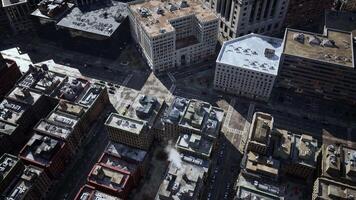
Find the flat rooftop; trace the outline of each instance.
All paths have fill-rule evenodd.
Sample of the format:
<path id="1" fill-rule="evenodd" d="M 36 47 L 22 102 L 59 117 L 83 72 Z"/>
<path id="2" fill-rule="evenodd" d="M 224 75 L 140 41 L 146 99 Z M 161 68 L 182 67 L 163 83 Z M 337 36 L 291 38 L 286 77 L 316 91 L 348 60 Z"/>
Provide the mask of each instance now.
<path id="1" fill-rule="evenodd" d="M 114 169 L 121 170 L 131 173 L 135 173 L 138 168 L 138 164 L 135 164 L 122 159 L 121 158 L 108 153 L 104 153 L 100 160 L 99 159 L 99 163 L 103 164 L 107 166 L 113 167 Z"/>
<path id="2" fill-rule="evenodd" d="M 304 135 L 294 135 L 295 139 L 295 146 L 296 150 L 294 151 L 293 152 L 292 159 L 294 159 L 301 164 L 308 166 L 312 168 L 316 168 L 317 162 L 317 153 L 319 149 L 318 146 L 318 141 L 314 138 L 311 136 L 303 134 Z"/>
<path id="3" fill-rule="evenodd" d="M 251 151 L 249 151 L 247 155 L 247 157 L 245 169 L 249 172 L 256 174 L 273 178 L 277 178 L 279 176 L 280 162 L 279 160 L 274 159 L 271 157 L 266 157 L 258 154 Z"/>
<path id="4" fill-rule="evenodd" d="M 257 142 L 262 144 L 267 145 L 269 141 L 273 127 L 273 123 L 274 119 L 273 118 L 270 114 L 258 112 L 254 113 L 252 128 L 251 136 L 250 140 L 253 142 Z"/>
<path id="5" fill-rule="evenodd" d="M 29 105 L 34 105 L 38 99 L 42 96 L 42 94 L 28 89 L 29 88 L 23 87 L 25 88 L 19 87 L 15 87 L 8 95 L 7 97 L 21 102 L 25 103 Z"/>
<path id="6" fill-rule="evenodd" d="M 198 154 L 200 154 L 206 157 L 210 157 L 211 152 L 213 144 L 214 143 L 210 140 L 206 139 L 200 135 L 189 133 L 181 133 L 177 141 L 176 146 L 179 150 L 180 149 L 192 152 Z"/>
<path id="7" fill-rule="evenodd" d="M 18 126 L 17 124 L 13 124 L 9 123 L 6 121 L 4 121 L 0 120 L 0 134 L 11 135 L 12 135 L 12 134 L 16 129 Z"/>
<path id="8" fill-rule="evenodd" d="M 79 117 L 80 117 L 85 113 L 86 109 L 83 107 L 79 105 L 72 103 L 64 101 L 60 101 L 58 105 L 55 109 L 57 111 L 62 112 L 73 115 Z"/>
<path id="9" fill-rule="evenodd" d="M 356 29 L 356 13 L 352 12 L 343 11 L 325 10 L 325 27 L 327 28 L 339 30 L 344 31 L 351 32 Z"/>
<path id="10" fill-rule="evenodd" d="M 279 39 L 252 33 L 235 39 L 230 40 L 224 43 L 221 49 L 216 62 L 249 70 L 268 74 L 277 75 L 281 56 L 283 47 L 282 44 L 283 40 Z"/>
<path id="11" fill-rule="evenodd" d="M 79 100 L 89 86 L 90 85 L 89 81 L 82 78 L 76 77 L 67 77 L 69 78 L 65 79 L 61 86 L 53 95 L 58 98 L 66 100 L 73 102 L 75 102 Z"/>
<path id="12" fill-rule="evenodd" d="M 116 197 L 110 195 L 97 190 L 94 187 L 86 185 L 82 187 L 76 197 L 75 200 L 121 200 L 120 198 Z"/>
<path id="13" fill-rule="evenodd" d="M 6 178 L 10 171 L 14 169 L 14 167 L 18 164 L 19 160 L 16 156 L 10 154 L 4 153 L 0 158 L 0 172 L 1 174 L 0 178 L 0 182 Z"/>
<path id="14" fill-rule="evenodd" d="M 42 119 L 38 123 L 34 128 L 34 130 L 39 131 L 43 133 L 51 135 L 66 140 L 71 133 L 72 133 L 72 129 L 63 125 L 57 124 L 57 123 Z"/>
<path id="15" fill-rule="evenodd" d="M 57 26 L 61 27 L 89 33 L 109 37 L 113 34 L 125 19 L 128 14 L 127 8 L 127 4 L 122 2 L 114 1 L 108 3 L 100 2 L 100 4 L 92 4 L 89 9 L 75 7 L 61 20 L 57 24 Z"/>
<path id="16" fill-rule="evenodd" d="M 57 153 L 59 149 L 62 144 L 60 141 L 49 136 L 45 136 L 34 133 L 34 134 L 28 142 L 20 153 L 19 155 L 25 158 L 34 162 L 36 162 L 42 165 L 46 165 L 51 164 L 51 160 L 56 153 Z"/>
<path id="17" fill-rule="evenodd" d="M 113 190 L 122 190 L 125 186 L 129 178 L 129 175 L 124 173 L 120 171 L 114 170 L 110 168 L 97 164 L 93 167 L 93 168 L 91 172 L 88 177 L 88 180 L 91 181 L 95 182 L 97 184 L 105 186 L 110 188 Z"/>
<path id="18" fill-rule="evenodd" d="M 16 5 L 20 4 L 27 3 L 27 0 L 2 0 L 2 7 L 5 7 L 3 8 Z"/>
<path id="19" fill-rule="evenodd" d="M 171 25 L 171 21 L 178 20 L 183 17 L 194 16 L 198 21 L 202 23 L 207 22 L 218 19 L 216 15 L 207 7 L 203 5 L 200 1 L 194 0 L 188 0 L 184 1 L 178 0 L 171 0 L 162 2 L 158 0 L 154 0 L 150 1 L 146 1 L 141 3 L 133 4 L 129 5 L 129 8 L 138 22 L 148 35 L 150 37 L 155 37 L 162 34 L 168 32 L 172 32 L 176 29 Z"/>
<path id="20" fill-rule="evenodd" d="M 356 188 L 351 186 L 350 185 L 338 182 L 325 178 L 318 178 L 316 181 L 316 185 L 317 183 L 319 189 L 317 194 L 320 199 L 347 199 L 351 197 L 352 200 L 356 195 Z"/>
<path id="21" fill-rule="evenodd" d="M 31 190 L 33 185 L 37 184 L 36 182 L 38 177 L 43 173 L 44 173 L 42 169 L 36 167 L 31 165 L 27 165 L 29 166 L 25 166 L 25 168 L 21 175 L 21 176 L 14 181 L 15 184 L 10 185 L 10 186 L 7 190 L 7 194 L 5 195 L 6 199 L 18 200 L 22 200 L 28 198 L 27 193 Z"/>
<path id="22" fill-rule="evenodd" d="M 8 122 L 13 124 L 17 124 L 17 122 L 21 117 L 26 110 L 27 110 L 29 106 L 25 104 L 14 100 L 8 99 L 4 99 L 4 100 L 0 102 L 0 119 Z"/>
<path id="23" fill-rule="evenodd" d="M 325 35 L 289 29 L 287 28 L 285 33 L 283 53 L 289 55 L 314 60 L 321 62 L 349 67 L 353 67 L 352 52 L 352 40 L 351 33 L 344 32 L 336 30 L 327 29 Z"/>
<path id="24" fill-rule="evenodd" d="M 187 108 L 190 100 L 185 98 L 176 96 L 171 104 L 167 109 L 165 112 L 163 119 L 164 122 L 167 123 L 178 124 L 181 119 L 186 111 Z"/>
<path id="25" fill-rule="evenodd" d="M 198 198 L 197 194 L 201 192 L 203 185 L 203 179 L 206 171 L 203 167 L 182 161 L 181 166 L 177 167 L 174 163 L 171 163 L 168 168 L 165 178 L 161 184 L 159 190 L 155 199 L 157 200 L 166 198 L 169 199 L 179 200 L 180 199 L 196 199 Z"/>
<path id="26" fill-rule="evenodd" d="M 145 122 L 141 120 L 135 119 L 117 114 L 116 113 L 112 113 L 108 118 L 105 123 L 105 125 L 110 126 L 114 128 L 121 129 L 121 130 L 135 134 L 140 134 L 143 129 L 146 125 L 146 123 Z"/>
<path id="27" fill-rule="evenodd" d="M 99 96 L 103 89 L 103 87 L 97 84 L 93 84 L 87 91 L 83 96 L 79 102 L 82 105 L 89 107 L 95 102 L 98 96 Z"/>
<path id="28" fill-rule="evenodd" d="M 106 152 L 110 153 L 111 154 L 124 159 L 133 160 L 139 162 L 145 161 L 144 160 L 147 154 L 147 152 L 143 150 L 131 147 L 128 146 L 120 143 L 110 142 L 106 148 Z"/>
<path id="29" fill-rule="evenodd" d="M 57 73 L 54 72 L 49 70 L 47 65 L 36 66 L 32 65 L 31 65 L 28 72 L 21 78 L 17 84 L 22 87 L 28 87 L 46 94 L 49 94 L 53 92 L 53 91 L 66 77 L 65 75 Z"/>
<path id="30" fill-rule="evenodd" d="M 38 4 L 38 8 L 30 14 L 33 16 L 41 18 L 51 20 L 49 19 L 54 20 L 56 21 L 61 19 L 74 5 L 75 4 L 69 3 L 65 2 L 67 1 L 61 0 L 43 0 Z"/>
<path id="31" fill-rule="evenodd" d="M 55 110 L 56 111 L 51 112 L 47 118 L 48 121 L 51 121 L 61 126 L 64 126 L 70 128 L 74 128 L 76 125 L 79 119 L 78 117 L 65 113 L 63 113 L 59 111 Z"/>
<path id="32" fill-rule="evenodd" d="M 15 61 L 19 68 L 22 73 L 26 73 L 28 71 L 30 63 L 31 64 L 33 64 L 28 54 L 25 54 L 20 51 L 18 47 L 14 48 L 13 48 L 5 50 L 0 52 L 3 57 L 3 58 L 13 60 Z"/>

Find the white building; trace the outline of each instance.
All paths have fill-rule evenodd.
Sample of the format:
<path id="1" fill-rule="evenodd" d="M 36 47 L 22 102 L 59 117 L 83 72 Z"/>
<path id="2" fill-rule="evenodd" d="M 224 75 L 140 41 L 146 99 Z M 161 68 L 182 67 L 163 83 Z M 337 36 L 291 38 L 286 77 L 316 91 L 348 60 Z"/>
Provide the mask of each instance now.
<path id="1" fill-rule="evenodd" d="M 214 89 L 233 94 L 240 95 L 255 99 L 264 100 L 268 100 L 278 73 L 279 62 L 283 47 L 281 39 L 274 38 L 255 34 L 250 34 L 225 42 L 224 42 L 216 62 L 217 63 L 215 72 L 214 85 Z"/>
<path id="2" fill-rule="evenodd" d="M 196 0 L 170 0 L 166 1 L 152 0 L 141 3 L 133 4 L 129 5 L 129 16 L 132 36 L 140 48 L 148 64 L 153 71 L 160 72 L 174 68 L 183 67 L 191 64 L 198 63 L 210 58 L 215 54 L 215 47 L 217 42 L 218 30 L 218 18 L 211 10 Z"/>
<path id="3" fill-rule="evenodd" d="M 200 0 L 207 4 L 215 11 L 218 16 L 220 20 L 220 29 L 219 40 L 224 41 L 251 33 L 255 33 L 272 35 L 280 33 L 288 8 L 289 0 L 240 0 L 236 1 L 232 0 Z"/>

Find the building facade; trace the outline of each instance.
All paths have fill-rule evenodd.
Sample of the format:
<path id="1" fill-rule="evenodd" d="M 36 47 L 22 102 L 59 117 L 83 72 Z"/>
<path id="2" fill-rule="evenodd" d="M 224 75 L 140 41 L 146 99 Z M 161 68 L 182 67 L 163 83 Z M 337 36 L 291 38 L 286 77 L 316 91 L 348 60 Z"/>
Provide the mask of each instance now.
<path id="1" fill-rule="evenodd" d="M 268 35 L 272 35 L 279 34 L 281 30 L 286 14 L 288 7 L 288 0 L 242 0 L 238 1 L 228 0 L 201 0 L 207 4 L 218 14 L 220 21 L 219 31 L 220 29 L 219 40 L 224 41 L 251 33 L 258 33 Z"/>
<path id="2" fill-rule="evenodd" d="M 178 68 L 193 64 L 198 63 L 210 58 L 215 54 L 215 47 L 217 43 L 218 25 L 218 19 L 210 10 L 199 2 L 195 1 L 185 0 L 180 1 L 174 0 L 167 2 L 163 2 L 155 0 L 136 4 L 129 5 L 129 16 L 132 36 L 139 47 L 148 64 L 154 72 L 160 72 Z"/>
<path id="3" fill-rule="evenodd" d="M 295 30 L 287 29 L 285 34 L 283 51 L 278 81 L 278 86 L 303 94 L 326 99 L 331 100 L 347 102 L 351 104 L 356 104 L 356 82 L 355 84 L 356 73 L 354 60 L 354 46 L 355 42 L 352 33 L 330 29 L 326 29 L 322 35 Z"/>
<path id="4" fill-rule="evenodd" d="M 28 1 L 26 0 L 2 0 L 2 6 L 5 12 L 9 22 L 11 28 L 15 33 L 29 31 L 27 30 L 33 29 L 33 25 L 30 18 L 30 13 L 31 9 Z"/>
<path id="5" fill-rule="evenodd" d="M 0 98 L 4 97 L 6 93 L 8 93 L 10 90 L 15 84 L 17 80 L 21 77 L 21 73 L 15 61 L 7 59 L 4 59 L 0 53 Z"/>
<path id="6" fill-rule="evenodd" d="M 271 94 L 278 72 L 279 62 L 282 50 L 282 40 L 265 36 L 254 34 L 250 34 L 223 43 L 223 46 L 216 61 L 216 66 L 214 80 L 214 89 L 232 94 L 244 96 L 255 99 L 262 100 L 268 100 Z"/>

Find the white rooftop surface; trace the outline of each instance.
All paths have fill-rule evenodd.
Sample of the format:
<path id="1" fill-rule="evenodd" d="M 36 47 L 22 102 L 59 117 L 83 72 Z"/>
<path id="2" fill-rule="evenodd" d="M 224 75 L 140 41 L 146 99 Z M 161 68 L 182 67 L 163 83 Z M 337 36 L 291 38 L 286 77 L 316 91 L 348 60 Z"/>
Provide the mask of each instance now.
<path id="1" fill-rule="evenodd" d="M 282 41 L 281 39 L 264 36 L 252 33 L 226 42 L 225 41 L 217 59 L 217 62 L 220 63 L 247 69 L 264 73 L 277 75 L 279 64 L 281 54 L 283 50 Z M 265 56 L 265 48 L 271 49 L 275 51 L 274 55 L 270 58 Z"/>
<path id="2" fill-rule="evenodd" d="M 3 0 L 1 1 L 2 3 L 2 7 L 7 7 L 19 4 L 26 3 L 27 3 L 27 0 L 12 0 L 14 1 L 8 0 Z"/>
<path id="3" fill-rule="evenodd" d="M 20 52 L 18 47 L 14 48 L 13 48 L 5 50 L 0 52 L 5 59 L 9 59 L 14 60 L 17 64 L 21 72 L 24 73 L 28 71 L 30 63 L 31 64 L 33 64 L 28 54 L 22 53 L 21 50 Z"/>

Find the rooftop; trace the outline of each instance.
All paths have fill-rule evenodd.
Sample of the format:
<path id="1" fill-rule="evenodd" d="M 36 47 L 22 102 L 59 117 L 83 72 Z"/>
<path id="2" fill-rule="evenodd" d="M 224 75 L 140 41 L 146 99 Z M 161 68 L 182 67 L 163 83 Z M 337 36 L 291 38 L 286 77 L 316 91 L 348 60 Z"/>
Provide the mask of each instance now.
<path id="1" fill-rule="evenodd" d="M 93 168 L 89 176 L 88 175 L 88 180 L 91 181 L 95 182 L 97 184 L 102 185 L 116 191 L 116 190 L 120 190 L 124 188 L 129 177 L 129 175 L 124 173 L 121 171 L 114 170 L 110 168 L 106 167 L 102 165 L 96 164 Z"/>
<path id="2" fill-rule="evenodd" d="M 49 114 L 49 115 L 47 118 L 47 120 L 53 122 L 58 125 L 61 126 L 63 126 L 69 128 L 74 128 L 77 123 L 79 119 L 78 117 L 56 110 Z"/>
<path id="3" fill-rule="evenodd" d="M 2 0 L 2 7 L 5 7 L 3 8 L 19 4 L 26 3 L 27 3 L 27 0 Z"/>
<path id="4" fill-rule="evenodd" d="M 255 113 L 254 113 L 252 125 L 250 140 L 254 142 L 260 143 L 268 146 L 271 135 L 271 132 L 273 128 L 273 124 L 274 120 L 272 115 L 265 113 L 257 112 Z"/>
<path id="5" fill-rule="evenodd" d="M 153 0 L 151 1 L 146 1 L 141 3 L 133 4 L 129 6 L 130 11 L 132 12 L 134 16 L 148 35 L 150 37 L 155 37 L 160 35 L 164 33 L 176 31 L 175 30 L 171 23 L 175 20 L 178 20 L 183 17 L 190 17 L 194 16 L 198 22 L 202 23 L 207 22 L 214 20 L 217 20 L 217 16 L 207 7 L 203 5 L 200 1 L 194 0 L 171 0 L 162 2 L 158 0 Z"/>
<path id="6" fill-rule="evenodd" d="M 135 164 L 127 161 L 111 154 L 105 153 L 104 153 L 99 161 L 99 163 L 112 167 L 118 170 L 122 170 L 126 172 L 133 173 L 137 170 L 138 166 L 138 164 Z"/>
<path id="7" fill-rule="evenodd" d="M 74 5 L 75 4 L 69 3 L 65 2 L 67 1 L 61 0 L 42 0 L 38 5 L 38 9 L 31 13 L 32 16 L 34 16 L 46 19 L 53 19 L 57 21 L 58 20 L 71 9 Z"/>
<path id="8" fill-rule="evenodd" d="M 122 159 L 129 160 L 133 160 L 137 162 L 142 162 L 145 158 L 147 154 L 147 152 L 143 150 L 131 147 L 128 146 L 120 143 L 110 142 L 106 148 L 106 152 L 107 152 L 118 157 Z"/>
<path id="9" fill-rule="evenodd" d="M 277 75 L 278 71 L 279 63 L 283 47 L 281 39 L 255 34 L 254 33 L 224 42 L 216 62 L 220 63 L 225 64 L 254 71 L 270 74 Z"/>
<path id="10" fill-rule="evenodd" d="M 61 145 L 61 142 L 49 136 L 43 136 L 36 133 L 34 133 L 34 134 L 20 153 L 20 156 L 24 157 L 24 158 L 41 164 L 42 165 L 46 165 L 50 164 L 51 160 L 53 157 L 58 151 Z"/>
<path id="11" fill-rule="evenodd" d="M 89 82 L 86 80 L 81 78 L 69 77 L 67 78 L 56 93 L 55 91 L 55 96 L 61 99 L 67 100 L 73 102 L 77 101 L 81 96 L 85 90 L 89 87 Z"/>
<path id="12" fill-rule="evenodd" d="M 273 157 L 265 157 L 251 151 L 250 150 L 247 154 L 247 158 L 245 168 L 247 172 L 251 172 L 254 174 L 260 175 L 274 179 L 278 178 L 279 174 L 280 165 L 280 161 L 272 158 Z"/>
<path id="13" fill-rule="evenodd" d="M 178 149 L 188 151 L 197 154 L 207 157 L 210 157 L 212 149 L 213 143 L 211 140 L 205 138 L 200 135 L 189 133 L 181 133 L 177 141 L 176 146 Z"/>
<path id="14" fill-rule="evenodd" d="M 19 68 L 22 73 L 26 73 L 30 67 L 28 66 L 33 64 L 28 54 L 26 54 L 22 53 L 18 47 L 15 48 L 13 48 L 5 50 L 0 52 L 2 56 L 6 59 L 9 59 L 15 61 Z"/>
<path id="15" fill-rule="evenodd" d="M 72 132 L 71 128 L 68 127 L 62 124 L 59 124 L 52 121 L 41 119 L 38 123 L 34 128 L 34 130 L 39 131 L 43 133 L 48 134 L 52 136 L 54 136 L 58 138 L 67 139 L 67 138 L 71 133 Z"/>
<path id="16" fill-rule="evenodd" d="M 275 135 L 278 137 L 278 141 L 276 143 L 275 141 L 275 146 L 273 156 L 276 156 L 274 157 L 285 159 L 285 160 L 290 158 L 292 150 L 292 145 L 294 141 L 293 137 L 292 139 L 292 134 L 290 134 L 287 130 L 277 129 L 277 127 L 274 131 Z"/>
<path id="17" fill-rule="evenodd" d="M 19 159 L 17 157 L 10 154 L 4 153 L 0 158 L 0 182 L 6 178 L 6 177 L 9 173 L 15 166 L 17 163 L 18 165 Z"/>
<path id="18" fill-rule="evenodd" d="M 34 105 L 35 103 L 42 95 L 41 93 L 38 93 L 34 91 L 31 91 L 29 88 L 25 87 L 15 87 L 8 95 L 7 97 L 13 99 L 30 105 Z"/>
<path id="19" fill-rule="evenodd" d="M 319 178 L 315 181 L 319 189 L 317 194 L 320 199 L 354 199 L 356 196 L 356 188 L 349 185 L 343 183 L 337 182 L 324 178 Z"/>
<path id="20" fill-rule="evenodd" d="M 316 168 L 317 157 L 318 147 L 318 141 L 314 138 L 313 137 L 308 135 L 303 134 L 301 135 L 294 135 L 295 139 L 295 146 L 296 150 L 293 151 L 292 159 L 301 164 L 311 167 Z"/>
<path id="21" fill-rule="evenodd" d="M 143 121 L 138 119 L 135 119 L 124 116 L 114 113 L 112 113 L 108 118 L 105 123 L 105 125 L 109 126 L 129 132 L 135 134 L 140 134 L 143 129 L 146 125 L 146 122 Z"/>
<path id="22" fill-rule="evenodd" d="M 164 179 L 160 186 L 156 199 L 162 199 L 164 197 L 175 200 L 184 199 L 195 199 L 199 196 L 197 195 L 202 192 L 204 174 L 207 172 L 203 167 L 182 161 L 181 166 L 177 167 L 174 163 L 171 163 L 168 168 L 167 174 L 166 174 Z"/>
<path id="23" fill-rule="evenodd" d="M 94 187 L 86 185 L 82 187 L 77 195 L 75 200 L 120 200 L 120 198 L 112 196 L 108 194 L 101 192 L 97 190 Z"/>
<path id="24" fill-rule="evenodd" d="M 38 177 L 43 173 L 43 170 L 34 166 L 30 165 L 26 166 L 25 167 L 25 168 L 21 175 L 15 182 L 13 185 L 10 185 L 5 196 L 6 198 L 4 199 L 19 200 L 23 200 L 29 198 L 27 195 L 31 188 L 33 184 L 36 184 L 37 178 Z"/>
<path id="25" fill-rule="evenodd" d="M 72 103 L 64 101 L 60 101 L 58 105 L 55 109 L 57 111 L 73 115 L 79 117 L 80 117 L 84 114 L 85 110 L 85 108 L 79 105 Z"/>
<path id="26" fill-rule="evenodd" d="M 0 134 L 10 135 L 15 131 L 18 126 L 19 125 L 12 124 L 5 121 L 0 120 Z"/>
<path id="27" fill-rule="evenodd" d="M 324 35 L 306 32 L 298 30 L 286 29 L 284 41 L 284 46 L 283 53 L 286 54 L 313 60 L 317 60 L 321 62 L 339 65 L 347 67 L 353 67 L 352 52 L 352 38 L 350 33 L 330 29 L 326 30 Z"/>
<path id="28" fill-rule="evenodd" d="M 66 76 L 61 74 L 50 71 L 49 70 L 47 65 L 36 66 L 30 65 L 29 64 L 29 69 L 27 73 L 23 76 L 18 83 L 19 86 L 24 87 L 28 87 L 46 94 L 48 94 L 52 93 L 55 88 L 66 78 Z"/>
<path id="29" fill-rule="evenodd" d="M 93 84 L 87 91 L 84 96 L 83 96 L 79 102 L 82 105 L 90 107 L 96 100 L 98 96 L 99 96 L 103 89 L 103 87 L 97 84 Z"/>
<path id="30" fill-rule="evenodd" d="M 325 10 L 325 27 L 330 29 L 334 29 L 344 31 L 350 32 L 356 29 L 356 13 L 352 12 L 342 11 L 329 10 Z"/>
<path id="31" fill-rule="evenodd" d="M 26 111 L 29 106 L 25 104 L 14 100 L 8 99 L 4 99 L 4 100 L 0 102 L 0 119 L 8 122 L 14 124 L 16 124 L 19 119 L 21 118 L 22 114 Z"/>
<path id="32" fill-rule="evenodd" d="M 102 2 L 99 4 L 91 4 L 89 9 L 80 8 L 76 7 L 72 9 L 70 13 L 65 16 L 57 25 L 64 28 L 68 28 L 93 34 L 97 34 L 106 37 L 110 37 L 122 23 L 128 15 L 127 10 L 127 4 L 122 2 L 114 1 L 107 1 L 106 3 Z"/>
<path id="33" fill-rule="evenodd" d="M 187 108 L 190 100 L 185 98 L 176 96 L 164 115 L 163 121 L 166 123 L 169 123 L 178 124 L 181 119 L 186 111 Z"/>

